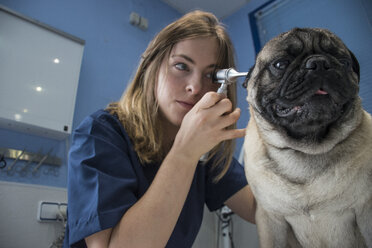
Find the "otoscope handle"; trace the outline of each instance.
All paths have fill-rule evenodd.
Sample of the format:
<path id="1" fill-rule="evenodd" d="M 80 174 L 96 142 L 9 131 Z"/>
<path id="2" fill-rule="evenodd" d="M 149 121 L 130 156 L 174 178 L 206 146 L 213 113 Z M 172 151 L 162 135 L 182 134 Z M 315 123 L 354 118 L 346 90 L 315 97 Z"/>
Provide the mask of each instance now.
<path id="1" fill-rule="evenodd" d="M 226 83 L 222 83 L 220 87 L 218 88 L 217 93 L 219 93 L 227 95 L 227 88 L 228 84 Z"/>

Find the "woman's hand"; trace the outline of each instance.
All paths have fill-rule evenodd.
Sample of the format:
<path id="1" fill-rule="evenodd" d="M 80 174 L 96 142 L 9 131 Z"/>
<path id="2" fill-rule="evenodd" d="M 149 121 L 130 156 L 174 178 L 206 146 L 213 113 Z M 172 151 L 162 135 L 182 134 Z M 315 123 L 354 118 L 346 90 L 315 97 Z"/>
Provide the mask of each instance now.
<path id="1" fill-rule="evenodd" d="M 240 116 L 240 109 L 238 108 L 232 110 L 232 102 L 223 94 L 219 94 L 215 92 L 207 92 L 200 100 L 185 116 L 183 120 L 180 128 L 176 136 L 173 148 L 176 149 L 180 149 L 180 153 L 191 158 L 199 159 L 203 154 L 209 151 L 221 141 L 243 137 L 245 133 L 245 129 L 227 129 L 227 127 L 237 122 Z"/>

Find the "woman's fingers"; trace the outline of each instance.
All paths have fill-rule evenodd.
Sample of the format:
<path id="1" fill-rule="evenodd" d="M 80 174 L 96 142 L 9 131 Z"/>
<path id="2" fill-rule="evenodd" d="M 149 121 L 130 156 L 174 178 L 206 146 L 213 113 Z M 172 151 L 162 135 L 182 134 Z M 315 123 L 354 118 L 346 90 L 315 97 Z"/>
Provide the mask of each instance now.
<path id="1" fill-rule="evenodd" d="M 176 146 L 180 145 L 182 150 L 191 154 L 203 154 L 211 149 L 221 141 L 243 137 L 245 133 L 245 129 L 228 129 L 228 127 L 236 123 L 240 116 L 240 109 L 236 109 L 232 110 L 232 103 L 225 95 L 214 92 L 207 92 L 202 98 L 189 112 L 184 118 L 176 138 Z"/>
<path id="2" fill-rule="evenodd" d="M 218 123 L 217 123 L 221 129 L 225 128 L 236 123 L 238 121 L 241 112 L 239 108 L 236 108 L 235 110 L 229 113 L 226 113 L 222 115 L 218 118 Z"/>
<path id="3" fill-rule="evenodd" d="M 217 92 L 207 92 L 200 100 L 195 106 L 196 107 L 201 110 L 204 109 L 208 109 L 216 106 L 216 104 L 226 97 L 225 95 L 216 93 Z"/>
<path id="4" fill-rule="evenodd" d="M 233 112 L 224 115 L 219 118 L 218 123 L 218 127 L 221 131 L 220 135 L 221 141 L 226 140 L 244 137 L 245 133 L 245 129 L 226 129 L 230 126 L 234 124 L 238 121 L 241 112 L 239 108 L 236 108 Z"/>
<path id="5" fill-rule="evenodd" d="M 239 107 L 232 111 L 232 104 L 230 100 L 223 94 L 219 94 L 214 92 L 208 92 L 198 103 L 195 110 L 198 115 L 198 123 L 202 125 L 207 125 L 206 128 L 211 129 L 215 129 L 216 131 L 220 130 L 224 131 L 227 127 L 232 125 L 236 123 L 240 116 L 240 111 Z"/>
<path id="6" fill-rule="evenodd" d="M 245 136 L 245 133 L 246 129 L 227 129 L 222 132 L 220 138 L 221 136 L 221 141 L 228 140 L 232 139 L 241 138 Z"/>
<path id="7" fill-rule="evenodd" d="M 232 105 L 231 101 L 227 98 L 225 98 L 221 100 L 215 105 L 216 113 L 216 114 L 220 116 L 228 114 L 232 111 Z"/>
<path id="8" fill-rule="evenodd" d="M 201 111 L 207 110 L 208 112 L 216 117 L 223 115 L 232 111 L 232 104 L 230 100 L 223 94 L 221 94 L 214 92 L 207 92 L 202 98 L 194 107 L 197 113 Z"/>

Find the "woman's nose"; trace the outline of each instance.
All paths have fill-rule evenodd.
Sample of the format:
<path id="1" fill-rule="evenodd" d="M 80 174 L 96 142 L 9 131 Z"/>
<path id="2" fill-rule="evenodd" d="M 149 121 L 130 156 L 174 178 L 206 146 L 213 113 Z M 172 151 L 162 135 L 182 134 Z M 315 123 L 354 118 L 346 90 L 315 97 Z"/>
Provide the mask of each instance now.
<path id="1" fill-rule="evenodd" d="M 202 74 L 198 74 L 196 73 L 190 77 L 187 83 L 186 88 L 187 92 L 194 94 L 198 94 L 202 91 L 203 87 L 203 78 Z"/>

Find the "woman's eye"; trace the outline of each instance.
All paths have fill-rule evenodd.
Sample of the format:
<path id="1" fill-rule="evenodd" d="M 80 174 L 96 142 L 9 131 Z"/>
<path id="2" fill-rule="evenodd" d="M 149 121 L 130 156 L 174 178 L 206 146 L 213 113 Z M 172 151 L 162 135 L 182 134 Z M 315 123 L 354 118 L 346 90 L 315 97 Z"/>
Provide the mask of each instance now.
<path id="1" fill-rule="evenodd" d="M 179 63 L 175 64 L 175 67 L 179 70 L 188 70 L 188 68 L 186 64 L 182 63 Z"/>
<path id="2" fill-rule="evenodd" d="M 206 78 L 211 79 L 213 78 L 213 73 L 211 72 L 212 73 L 208 73 L 206 74 Z"/>

